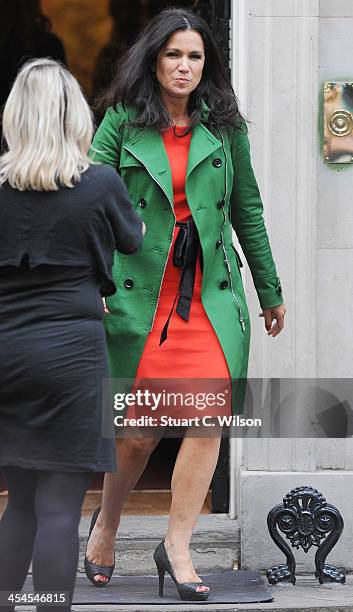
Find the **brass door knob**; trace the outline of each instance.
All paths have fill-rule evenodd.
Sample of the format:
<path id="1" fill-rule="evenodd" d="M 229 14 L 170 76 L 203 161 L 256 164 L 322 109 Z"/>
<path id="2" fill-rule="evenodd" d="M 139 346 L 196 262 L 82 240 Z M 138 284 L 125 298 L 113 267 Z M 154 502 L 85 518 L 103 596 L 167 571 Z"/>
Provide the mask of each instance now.
<path id="1" fill-rule="evenodd" d="M 328 128 L 333 135 L 338 136 L 346 136 L 353 131 L 353 117 L 351 113 L 347 111 L 342 109 L 338 109 L 331 114 L 328 118 Z"/>

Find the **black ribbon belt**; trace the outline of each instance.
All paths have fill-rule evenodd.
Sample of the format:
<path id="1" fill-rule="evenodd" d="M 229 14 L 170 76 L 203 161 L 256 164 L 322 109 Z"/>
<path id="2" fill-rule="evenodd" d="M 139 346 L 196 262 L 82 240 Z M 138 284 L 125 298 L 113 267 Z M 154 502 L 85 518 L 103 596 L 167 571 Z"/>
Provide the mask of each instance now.
<path id="1" fill-rule="evenodd" d="M 193 219 L 189 218 L 186 222 L 178 222 L 175 224 L 179 227 L 179 231 L 175 241 L 173 252 L 173 266 L 182 268 L 179 286 L 170 313 L 162 331 L 160 339 L 160 345 L 167 339 L 168 327 L 177 301 L 176 311 L 184 320 L 188 321 L 190 316 L 190 311 L 195 281 L 197 257 L 200 243 L 197 229 Z"/>

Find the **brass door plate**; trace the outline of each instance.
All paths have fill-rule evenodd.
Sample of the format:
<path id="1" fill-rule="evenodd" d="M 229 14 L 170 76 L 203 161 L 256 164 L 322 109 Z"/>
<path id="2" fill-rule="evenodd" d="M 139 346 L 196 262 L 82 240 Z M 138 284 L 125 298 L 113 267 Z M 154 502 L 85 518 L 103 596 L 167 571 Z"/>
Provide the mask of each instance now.
<path id="1" fill-rule="evenodd" d="M 324 158 L 327 163 L 353 163 L 353 82 L 338 82 L 328 81 L 324 83 Z"/>

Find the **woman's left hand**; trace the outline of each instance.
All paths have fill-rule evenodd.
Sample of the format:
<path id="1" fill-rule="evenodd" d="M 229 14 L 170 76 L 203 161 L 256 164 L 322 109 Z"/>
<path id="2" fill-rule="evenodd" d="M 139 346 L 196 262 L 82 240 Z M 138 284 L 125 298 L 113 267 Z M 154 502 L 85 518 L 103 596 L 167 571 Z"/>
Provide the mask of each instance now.
<path id="1" fill-rule="evenodd" d="M 283 303 L 278 306 L 268 309 L 263 309 L 263 312 L 258 315 L 265 318 L 265 327 L 269 335 L 276 336 L 281 332 L 284 326 L 284 317 L 286 310 L 284 303 Z M 277 322 L 273 323 L 274 319 Z"/>

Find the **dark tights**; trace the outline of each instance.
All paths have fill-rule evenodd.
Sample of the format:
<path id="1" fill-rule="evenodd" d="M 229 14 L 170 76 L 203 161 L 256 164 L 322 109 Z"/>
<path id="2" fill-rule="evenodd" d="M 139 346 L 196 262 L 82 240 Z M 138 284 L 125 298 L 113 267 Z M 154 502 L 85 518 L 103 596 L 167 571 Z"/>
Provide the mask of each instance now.
<path id="1" fill-rule="evenodd" d="M 56 608 L 62 612 L 69 612 L 75 583 L 78 560 L 79 545 L 78 528 L 84 496 L 89 483 L 89 475 L 85 473 L 64 473 L 48 472 L 9 467 L 2 467 L 8 486 L 8 505 L 0 523 L 0 591 L 21 591 L 32 560 L 34 591 L 65 591 L 70 593 L 70 604 Z M 40 612 L 52 612 L 53 607 L 39 606 Z M 1 608 L 1 612 L 12 612 L 13 607 Z"/>

